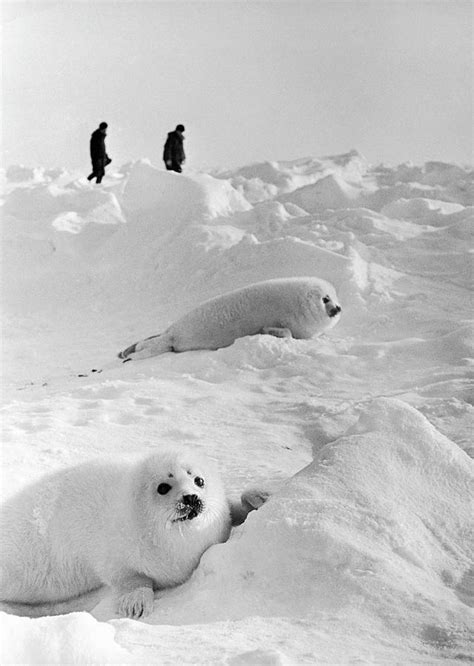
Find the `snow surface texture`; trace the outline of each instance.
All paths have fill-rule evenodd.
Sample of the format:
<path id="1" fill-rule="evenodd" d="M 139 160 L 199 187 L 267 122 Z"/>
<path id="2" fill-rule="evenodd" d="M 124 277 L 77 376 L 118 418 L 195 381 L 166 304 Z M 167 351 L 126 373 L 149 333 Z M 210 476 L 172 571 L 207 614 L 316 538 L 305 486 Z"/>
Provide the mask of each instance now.
<path id="1" fill-rule="evenodd" d="M 12 167 L 4 174 L 3 225 L 3 407 L 2 493 L 5 498 L 45 473 L 98 456 L 152 452 L 157 442 L 190 444 L 217 461 L 232 498 L 249 485 L 271 487 L 275 494 L 222 544 L 207 550 L 192 578 L 181 587 L 157 594 L 154 613 L 145 622 L 117 619 L 106 591 L 91 611 L 33 619 L 1 614 L 1 663 L 130 663 L 259 665 L 333 663 L 466 663 L 470 660 L 473 589 L 471 506 L 473 472 L 471 387 L 472 347 L 469 241 L 472 227 L 473 171 L 445 163 L 370 167 L 356 151 L 340 156 L 252 165 L 225 173 L 176 175 L 142 160 L 107 174 L 100 188 L 68 172 Z M 124 365 L 114 356 L 118 348 L 161 330 L 206 299 L 259 280 L 294 276 L 316 276 L 334 284 L 343 310 L 338 326 L 316 339 L 297 340 L 260 336 L 242 338 L 226 349 L 168 354 Z"/>

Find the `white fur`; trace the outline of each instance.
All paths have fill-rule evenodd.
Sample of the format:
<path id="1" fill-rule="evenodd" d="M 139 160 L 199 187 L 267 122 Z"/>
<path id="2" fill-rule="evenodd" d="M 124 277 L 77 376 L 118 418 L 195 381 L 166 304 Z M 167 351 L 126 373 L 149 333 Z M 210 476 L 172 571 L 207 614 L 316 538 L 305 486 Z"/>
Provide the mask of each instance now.
<path id="1" fill-rule="evenodd" d="M 186 580 L 197 565 L 202 554 L 210 545 L 227 540 L 231 525 L 230 508 L 217 472 L 208 460 L 187 448 L 163 450 L 139 462 L 117 464 L 107 461 L 91 462 L 48 476 L 16 495 L 3 506 L 0 516 L 0 599 L 5 602 L 36 603 L 56 602 L 79 595 L 105 584 L 114 588 L 118 598 L 118 607 L 122 614 L 132 617 L 148 614 L 153 609 L 153 590 L 178 584 Z M 182 497 L 193 493 L 203 500 L 204 510 L 192 520 L 176 521 Z M 166 495 L 158 495 L 157 488 L 160 483 L 167 483 L 173 487 Z M 197 487 L 195 477 L 204 478 L 204 488 Z"/>
<path id="2" fill-rule="evenodd" d="M 212 299 L 203 303 L 171 325 L 164 333 L 141 341 L 122 351 L 119 355 L 123 359 L 148 357 L 170 351 L 178 352 L 195 349 L 216 349 L 231 345 L 237 338 L 262 333 L 267 333 L 281 337 L 290 335 L 296 338 L 308 339 L 335 325 L 340 317 L 336 293 L 331 284 L 317 278 L 304 277 L 277 279 L 256 283 Z M 323 298 L 328 299 L 327 303 L 323 303 Z"/>

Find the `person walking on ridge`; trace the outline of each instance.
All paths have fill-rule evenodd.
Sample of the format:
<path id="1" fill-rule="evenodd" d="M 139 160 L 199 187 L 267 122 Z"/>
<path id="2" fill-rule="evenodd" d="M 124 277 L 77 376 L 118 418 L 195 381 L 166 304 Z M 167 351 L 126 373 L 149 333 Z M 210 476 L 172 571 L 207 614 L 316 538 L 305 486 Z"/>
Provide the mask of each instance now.
<path id="1" fill-rule="evenodd" d="M 86 178 L 90 181 L 94 178 L 96 178 L 96 183 L 100 184 L 105 173 L 105 167 L 112 161 L 106 153 L 105 140 L 108 126 L 106 122 L 101 122 L 98 128 L 92 133 L 90 141 L 90 152 L 92 164 L 92 173 Z"/>
<path id="2" fill-rule="evenodd" d="M 185 129 L 184 125 L 178 124 L 175 130 L 168 133 L 167 139 L 164 147 L 163 158 L 167 170 L 171 170 L 180 173 L 182 172 L 182 165 L 185 160 L 185 155 L 183 143 L 184 139 L 183 133 Z"/>

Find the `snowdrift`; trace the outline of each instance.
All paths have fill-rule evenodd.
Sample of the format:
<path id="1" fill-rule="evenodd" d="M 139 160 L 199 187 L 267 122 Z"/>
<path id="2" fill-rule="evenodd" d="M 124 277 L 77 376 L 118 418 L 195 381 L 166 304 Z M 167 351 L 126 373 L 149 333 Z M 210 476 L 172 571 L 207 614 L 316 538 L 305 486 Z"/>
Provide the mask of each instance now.
<path id="1" fill-rule="evenodd" d="M 118 619 L 106 590 L 93 611 L 32 619 L 2 614 L 2 663 L 224 663 L 228 664 L 415 663 L 467 662 L 469 658 L 470 569 L 469 490 L 472 479 L 472 313 L 470 308 L 473 171 L 436 161 L 424 165 L 372 166 L 354 150 L 344 155 L 257 164 L 226 172 L 173 174 L 142 160 L 108 173 L 100 188 L 67 171 L 14 166 L 4 173 L 2 274 L 3 420 L 2 493 L 5 498 L 44 473 L 96 456 L 151 452 L 160 442 L 190 444 L 218 461 L 230 495 L 237 496 L 247 485 L 271 487 L 273 497 L 224 543 L 207 551 L 192 578 L 182 587 L 157 593 L 154 613 L 145 623 Z M 242 338 L 226 349 L 169 354 L 123 365 L 115 354 L 131 342 L 155 334 L 206 299 L 259 280 L 294 276 L 316 276 L 335 285 L 343 310 L 339 325 L 315 340 L 292 340 L 261 336 Z"/>
<path id="2" fill-rule="evenodd" d="M 384 634 L 395 642 L 401 616 L 410 616 L 415 631 L 408 640 L 416 650 L 423 651 L 423 641 L 437 643 L 451 649 L 456 645 L 462 650 L 469 633 L 469 618 L 465 604 L 472 543 L 467 540 L 465 531 L 470 519 L 470 508 L 465 502 L 466 492 L 472 480 L 472 461 L 437 431 L 414 409 L 397 400 L 381 399 L 364 408 L 358 421 L 344 436 L 320 449 L 311 463 L 294 477 L 258 512 L 250 516 L 240 535 L 221 547 L 212 548 L 203 556 L 201 566 L 189 585 L 193 588 L 193 606 L 187 607 L 184 616 L 192 617 L 201 610 L 203 621 L 215 621 L 217 607 L 229 619 L 255 615 L 315 618 L 320 626 L 329 615 L 337 613 L 340 623 L 354 628 L 369 617 L 376 625 L 384 617 Z M 162 622 L 176 621 L 183 592 L 176 590 L 171 608 L 158 612 Z"/>
<path id="3" fill-rule="evenodd" d="M 282 617 L 300 618 L 343 634 L 345 628 L 359 638 L 359 656 L 385 662 L 390 649 L 398 649 L 401 618 L 410 618 L 411 634 L 403 639 L 419 664 L 430 645 L 452 659 L 467 658 L 469 627 L 468 598 L 472 542 L 466 539 L 466 527 L 470 519 L 470 510 L 464 499 L 473 474 L 471 460 L 454 444 L 438 432 L 416 410 L 397 400 L 379 399 L 362 409 L 359 420 L 344 436 L 317 451 L 313 462 L 296 475 L 238 530 L 227 544 L 212 547 L 205 553 L 197 571 L 187 584 L 167 593 L 150 622 L 166 625 L 199 623 L 234 622 L 246 617 L 266 618 L 270 623 Z M 51 644 L 51 632 L 72 631 L 73 642 L 68 645 L 78 662 L 106 659 L 108 664 L 133 659 L 126 649 L 120 650 L 122 638 L 130 629 L 131 621 L 113 622 L 116 632 L 81 615 L 37 621 L 36 645 L 49 663 L 62 663 L 69 657 L 62 642 Z M 15 655 L 15 662 L 29 662 L 30 620 L 4 617 L 10 641 L 4 647 L 5 655 Z M 384 645 L 368 644 L 363 629 L 369 625 L 384 633 Z M 348 646 L 346 641 L 332 646 L 330 659 L 338 663 L 346 659 Z M 90 636 L 85 646 L 75 642 L 74 636 L 85 631 Z M 113 612 L 103 604 L 95 613 L 100 617 Z M 190 651 L 193 643 L 184 636 L 182 640 Z M 172 655 L 166 651 L 162 657 L 167 664 Z M 158 652 L 160 645 L 155 638 L 152 648 Z"/>

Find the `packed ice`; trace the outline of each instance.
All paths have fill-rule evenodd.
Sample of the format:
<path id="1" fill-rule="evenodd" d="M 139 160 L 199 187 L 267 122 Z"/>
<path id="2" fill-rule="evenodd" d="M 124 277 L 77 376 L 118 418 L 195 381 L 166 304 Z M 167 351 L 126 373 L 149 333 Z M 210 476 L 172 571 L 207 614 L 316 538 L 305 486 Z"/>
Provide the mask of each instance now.
<path id="1" fill-rule="evenodd" d="M 256 164 L 226 171 L 171 173 L 143 159 L 109 171 L 99 187 L 88 182 L 83 174 L 17 165 L 4 170 L 2 280 L 3 413 L 2 494 L 5 499 L 46 473 L 99 456 L 151 452 L 160 444 L 189 444 L 216 460 L 232 498 L 248 486 L 269 488 L 272 497 L 233 532 L 228 542 L 209 548 L 190 580 L 178 588 L 157 592 L 154 613 L 142 622 L 119 618 L 107 589 L 82 604 L 51 606 L 41 618 L 1 613 L 1 663 L 103 663 L 220 664 L 467 663 L 472 659 L 473 552 L 472 509 L 473 465 L 472 348 L 472 238 L 474 175 L 471 167 L 444 163 L 371 165 L 355 150 L 343 155 Z M 311 341 L 260 335 L 241 338 L 227 348 L 172 353 L 124 364 L 115 355 L 130 343 L 160 332 L 202 301 L 263 279 L 314 276 L 334 284 L 343 310 L 339 324 Z"/>

